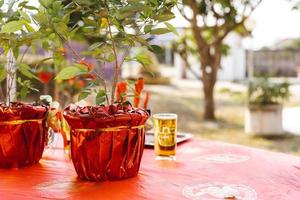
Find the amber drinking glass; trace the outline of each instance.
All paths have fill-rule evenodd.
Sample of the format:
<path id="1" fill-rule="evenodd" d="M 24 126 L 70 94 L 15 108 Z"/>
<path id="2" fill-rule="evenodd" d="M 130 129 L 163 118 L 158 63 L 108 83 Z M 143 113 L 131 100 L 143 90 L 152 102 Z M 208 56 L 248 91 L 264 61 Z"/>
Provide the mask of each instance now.
<path id="1" fill-rule="evenodd" d="M 155 135 L 154 133 L 155 139 L 155 149 L 156 159 L 161 160 L 175 160 L 176 158 L 176 150 L 177 142 L 176 144 L 177 126 L 177 115 L 172 113 L 158 113 L 160 114 L 155 114 L 153 115 L 154 123 Z"/>

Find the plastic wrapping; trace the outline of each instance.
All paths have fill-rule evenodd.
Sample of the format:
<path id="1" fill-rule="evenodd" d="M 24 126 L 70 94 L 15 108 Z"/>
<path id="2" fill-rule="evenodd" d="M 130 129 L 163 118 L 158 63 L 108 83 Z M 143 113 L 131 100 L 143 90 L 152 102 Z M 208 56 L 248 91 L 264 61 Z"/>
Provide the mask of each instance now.
<path id="1" fill-rule="evenodd" d="M 11 168 L 24 166 L 29 165 L 36 163 L 41 159 L 44 148 L 47 141 L 47 134 L 46 121 L 45 116 L 48 108 L 41 106 L 33 106 L 29 104 L 17 103 L 13 103 L 10 107 L 0 104 L 0 168 Z"/>
<path id="2" fill-rule="evenodd" d="M 117 180 L 124 179 L 135 176 L 138 173 L 143 152 L 145 139 L 145 132 L 144 125 L 149 116 L 148 112 L 141 109 L 128 108 L 120 110 L 120 108 L 115 107 L 114 114 L 107 114 L 113 110 L 112 107 L 83 107 L 73 110 L 69 107 L 65 109 L 64 116 L 71 128 L 71 155 L 74 166 L 79 177 L 82 179 L 94 181 Z"/>

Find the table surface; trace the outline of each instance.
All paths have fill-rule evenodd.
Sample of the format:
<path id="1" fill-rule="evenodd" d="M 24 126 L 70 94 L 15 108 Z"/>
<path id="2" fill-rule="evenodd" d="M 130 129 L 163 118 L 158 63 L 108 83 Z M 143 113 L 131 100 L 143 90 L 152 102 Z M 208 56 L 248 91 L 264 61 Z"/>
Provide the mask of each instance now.
<path id="1" fill-rule="evenodd" d="M 242 146 L 203 140 L 193 140 L 180 145 L 177 150 L 177 161 L 156 161 L 153 150 L 145 149 L 140 171 L 138 176 L 127 180 L 110 182 L 91 182 L 79 180 L 71 162 L 61 148 L 49 148 L 45 150 L 43 158 L 38 164 L 20 169 L 0 169 L 0 199 L 115 199 L 127 200 L 144 199 L 165 199 L 169 200 L 178 199 L 193 199 L 197 200 L 220 199 L 230 196 L 234 196 L 238 199 L 249 200 L 259 199 L 266 200 L 295 200 L 300 199 L 300 158 L 295 156 L 256 149 Z"/>

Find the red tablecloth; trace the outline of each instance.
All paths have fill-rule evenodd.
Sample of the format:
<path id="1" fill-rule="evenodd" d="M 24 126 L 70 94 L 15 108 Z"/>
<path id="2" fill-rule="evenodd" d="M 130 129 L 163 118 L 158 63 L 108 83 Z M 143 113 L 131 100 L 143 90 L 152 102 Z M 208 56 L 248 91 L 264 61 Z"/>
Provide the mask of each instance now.
<path id="1" fill-rule="evenodd" d="M 116 199 L 126 200 L 145 199 L 165 200 L 182 199 L 224 199 L 223 195 L 233 195 L 240 199 L 251 200 L 255 199 L 270 200 L 300 200 L 300 157 L 289 155 L 222 143 L 198 140 L 194 140 L 178 146 L 177 162 L 154 160 L 154 151 L 149 149 L 145 150 L 139 175 L 134 178 L 122 181 L 97 183 L 78 180 L 71 162 L 65 155 L 62 149 L 48 149 L 44 152 L 44 156 L 40 163 L 33 166 L 20 169 L 0 170 L 0 199 L 101 199 L 105 200 Z"/>

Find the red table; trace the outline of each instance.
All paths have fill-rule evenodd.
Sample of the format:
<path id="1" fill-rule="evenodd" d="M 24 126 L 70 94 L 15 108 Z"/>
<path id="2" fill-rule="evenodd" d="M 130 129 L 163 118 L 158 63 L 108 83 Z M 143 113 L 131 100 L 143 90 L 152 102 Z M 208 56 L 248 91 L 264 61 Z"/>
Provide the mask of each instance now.
<path id="1" fill-rule="evenodd" d="M 255 199 L 270 200 L 300 200 L 300 158 L 295 156 L 261 150 L 223 143 L 200 140 L 194 140 L 178 146 L 177 162 L 165 161 L 154 161 L 154 151 L 146 148 L 143 158 L 139 175 L 134 178 L 122 181 L 97 183 L 78 180 L 71 162 L 66 156 L 61 148 L 55 149 L 51 148 L 46 150 L 40 163 L 33 166 L 20 169 L 0 169 L 0 199 L 98 199 L 108 200 L 113 199 L 129 200 L 142 199 L 168 200 L 179 199 L 193 199 L 197 200 L 206 199 L 224 199 L 224 196 L 233 195 L 238 199 L 251 200 Z"/>

